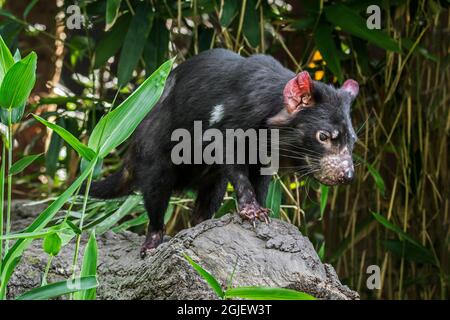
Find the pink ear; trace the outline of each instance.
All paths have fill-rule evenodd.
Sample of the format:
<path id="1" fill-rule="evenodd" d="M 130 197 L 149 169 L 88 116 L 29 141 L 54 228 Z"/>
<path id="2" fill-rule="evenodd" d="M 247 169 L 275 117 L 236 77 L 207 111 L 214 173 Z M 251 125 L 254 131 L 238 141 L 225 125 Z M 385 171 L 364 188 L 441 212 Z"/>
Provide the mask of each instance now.
<path id="1" fill-rule="evenodd" d="M 359 86 L 357 82 L 356 81 L 352 79 L 347 79 L 343 84 L 341 88 L 345 91 L 350 93 L 350 94 L 354 99 L 358 94 L 359 90 Z"/>
<path id="2" fill-rule="evenodd" d="M 302 108 L 300 107 L 310 106 L 312 102 L 312 93 L 313 85 L 311 77 L 307 71 L 302 71 L 294 78 L 289 81 L 286 85 L 283 92 L 284 97 L 284 101 L 288 112 L 292 113 Z"/>

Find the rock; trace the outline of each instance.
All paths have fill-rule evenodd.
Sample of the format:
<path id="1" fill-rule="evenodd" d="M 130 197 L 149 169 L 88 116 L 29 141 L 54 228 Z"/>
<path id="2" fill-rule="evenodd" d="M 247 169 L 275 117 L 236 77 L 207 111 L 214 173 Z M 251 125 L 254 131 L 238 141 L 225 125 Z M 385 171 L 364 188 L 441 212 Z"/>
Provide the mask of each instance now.
<path id="1" fill-rule="evenodd" d="M 322 263 L 309 240 L 300 233 L 296 227 L 284 221 L 273 219 L 271 224 L 258 223 L 254 230 L 251 224 L 234 214 L 227 214 L 221 218 L 206 221 L 192 228 L 181 231 L 177 235 L 161 245 L 144 259 L 140 259 L 138 252 L 145 237 L 129 232 L 117 234 L 109 231 L 97 237 L 99 250 L 98 273 L 99 286 L 97 292 L 97 299 L 217 299 L 216 295 L 184 258 L 183 253 L 188 255 L 216 278 L 224 288 L 234 270 L 234 276 L 231 286 L 264 286 L 289 288 L 302 291 L 322 299 L 359 299 L 358 294 L 341 284 L 332 266 Z M 39 285 L 48 258 L 41 248 L 41 241 L 34 241 L 24 254 L 22 260 L 11 279 L 8 288 L 8 297 L 12 298 Z M 71 243 L 64 247 L 54 260 L 48 276 L 49 282 L 67 279 L 71 273 L 71 263 L 75 245 Z M 22 219 L 14 224 L 17 231 L 29 222 L 27 211 L 31 208 L 15 205 L 15 220 Z M 87 240 L 83 239 L 81 253 Z"/>

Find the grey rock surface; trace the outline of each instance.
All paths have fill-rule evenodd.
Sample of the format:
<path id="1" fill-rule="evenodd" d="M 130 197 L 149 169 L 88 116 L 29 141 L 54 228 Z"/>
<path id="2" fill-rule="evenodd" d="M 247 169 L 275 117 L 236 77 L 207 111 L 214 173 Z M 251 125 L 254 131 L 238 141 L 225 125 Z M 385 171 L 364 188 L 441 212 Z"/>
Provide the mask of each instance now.
<path id="1" fill-rule="evenodd" d="M 144 237 L 128 232 L 119 233 L 107 232 L 97 237 L 99 250 L 98 274 L 99 284 L 96 295 L 100 299 L 218 299 L 215 294 L 183 257 L 185 253 L 216 277 L 223 286 L 227 284 L 231 274 L 235 271 L 232 286 L 265 286 L 289 288 L 306 292 L 318 298 L 327 299 L 358 299 L 359 295 L 340 282 L 332 266 L 322 263 L 308 239 L 300 234 L 297 228 L 289 223 L 274 219 L 271 224 L 258 223 L 255 229 L 248 221 L 243 221 L 235 214 L 227 214 L 221 218 L 206 221 L 192 228 L 181 231 L 177 235 L 161 245 L 144 259 L 140 259 L 139 250 Z M 24 254 L 21 262 L 12 277 L 8 289 L 8 297 L 12 298 L 39 285 L 48 258 L 41 248 L 41 241 L 34 241 Z M 48 282 L 69 278 L 74 245 L 68 243 L 54 260 L 48 276 Z M 14 204 L 14 226 L 17 231 L 27 225 L 42 207 L 25 207 L 20 202 Z M 81 252 L 86 242 L 83 238 Z"/>

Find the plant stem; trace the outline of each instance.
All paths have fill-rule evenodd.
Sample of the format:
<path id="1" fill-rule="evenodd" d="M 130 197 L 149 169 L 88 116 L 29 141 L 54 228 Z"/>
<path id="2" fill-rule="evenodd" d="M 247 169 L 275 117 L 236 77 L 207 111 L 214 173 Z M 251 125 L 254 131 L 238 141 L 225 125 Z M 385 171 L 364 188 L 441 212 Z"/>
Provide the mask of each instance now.
<path id="1" fill-rule="evenodd" d="M 85 212 L 86 210 L 88 197 L 93 175 L 95 168 L 95 163 L 89 174 L 86 186 L 83 203 L 79 227 L 80 230 L 83 231 L 83 227 Z M 78 259 L 79 250 L 82 232 L 81 233 L 77 235 L 76 243 L 75 246 L 75 250 L 72 265 L 72 279 L 76 279 L 76 271 Z M 70 297 L 71 301 L 73 298 L 73 294 L 71 294 Z"/>
<path id="2" fill-rule="evenodd" d="M 14 143 L 13 139 L 12 118 L 12 108 L 8 108 L 8 142 L 9 140 L 8 147 L 8 167 L 7 165 L 8 170 L 7 181 L 7 203 L 6 230 L 5 234 L 7 235 L 10 233 L 11 215 L 12 188 L 12 176 L 10 171 L 12 164 L 12 158 Z M 9 240 L 5 240 L 5 255 L 9 249 Z"/>
<path id="3" fill-rule="evenodd" d="M 43 276 L 41 284 L 41 286 L 43 286 L 47 284 L 47 278 L 50 266 L 51 266 L 52 261 L 54 257 L 53 255 L 49 255 L 49 257 L 46 266 Z"/>
<path id="4" fill-rule="evenodd" d="M 3 231 L 4 225 L 3 227 L 4 215 L 4 180 L 5 176 L 6 150 L 6 138 L 3 142 L 2 151 L 2 160 L 0 172 L 0 179 L 1 183 L 0 188 L 0 237 L 3 236 Z M 0 240 L 0 270 L 2 269 L 3 255 L 3 240 Z"/>

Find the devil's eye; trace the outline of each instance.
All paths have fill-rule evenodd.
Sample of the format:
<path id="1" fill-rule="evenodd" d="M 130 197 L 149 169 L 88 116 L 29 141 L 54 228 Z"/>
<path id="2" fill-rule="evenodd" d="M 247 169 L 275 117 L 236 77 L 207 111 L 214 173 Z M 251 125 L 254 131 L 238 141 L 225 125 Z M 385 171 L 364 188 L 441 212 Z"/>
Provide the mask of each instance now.
<path id="1" fill-rule="evenodd" d="M 327 132 L 323 131 L 319 131 L 318 133 L 318 137 L 321 142 L 324 142 L 328 140 L 329 138 L 329 134 Z"/>

